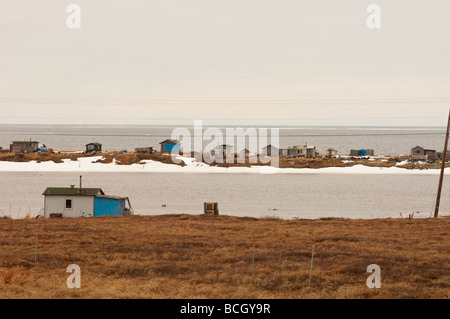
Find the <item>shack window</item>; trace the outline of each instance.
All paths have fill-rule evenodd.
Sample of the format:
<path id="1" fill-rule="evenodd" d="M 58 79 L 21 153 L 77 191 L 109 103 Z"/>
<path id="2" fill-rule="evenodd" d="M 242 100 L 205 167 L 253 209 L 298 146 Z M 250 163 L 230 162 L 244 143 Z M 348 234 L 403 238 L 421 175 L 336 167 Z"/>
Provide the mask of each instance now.
<path id="1" fill-rule="evenodd" d="M 71 209 L 72 207 L 72 200 L 70 199 L 66 199 L 65 204 L 65 209 Z"/>

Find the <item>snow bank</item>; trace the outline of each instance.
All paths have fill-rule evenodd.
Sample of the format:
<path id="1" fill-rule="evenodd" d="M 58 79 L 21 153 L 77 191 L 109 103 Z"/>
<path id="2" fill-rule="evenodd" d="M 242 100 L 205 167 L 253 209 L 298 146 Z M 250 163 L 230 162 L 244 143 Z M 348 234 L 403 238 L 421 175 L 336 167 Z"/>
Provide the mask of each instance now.
<path id="1" fill-rule="evenodd" d="M 145 164 L 119 165 L 115 164 L 115 162 L 107 164 L 93 162 L 104 157 L 100 156 L 95 157 L 78 158 L 77 162 L 66 158 L 63 163 L 55 163 L 51 161 L 38 163 L 36 161 L 26 162 L 14 162 L 0 161 L 0 171 L 7 172 L 25 172 L 29 171 L 48 172 L 130 172 L 181 173 L 247 173 L 270 174 L 415 174 L 438 175 L 441 171 L 437 169 L 421 170 L 410 170 L 397 167 L 383 168 L 358 165 L 350 167 L 332 167 L 316 169 L 301 168 L 276 168 L 268 166 L 236 167 L 227 168 L 210 166 L 204 163 L 198 163 L 192 158 L 181 158 L 186 165 L 183 167 L 179 165 L 162 163 L 157 161 L 146 160 L 142 161 Z M 450 174 L 450 169 L 446 168 L 445 174 Z"/>

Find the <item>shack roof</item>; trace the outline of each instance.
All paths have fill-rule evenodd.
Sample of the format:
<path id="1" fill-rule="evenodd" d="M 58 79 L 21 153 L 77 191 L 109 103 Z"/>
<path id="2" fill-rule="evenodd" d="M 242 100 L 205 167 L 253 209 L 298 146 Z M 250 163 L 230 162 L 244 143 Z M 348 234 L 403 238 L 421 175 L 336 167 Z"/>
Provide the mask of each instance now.
<path id="1" fill-rule="evenodd" d="M 47 187 L 47 188 L 42 195 L 60 195 L 81 196 L 88 196 L 105 195 L 101 188 L 91 188 L 59 187 Z"/>
<path id="2" fill-rule="evenodd" d="M 172 139 L 167 139 L 163 141 L 158 144 L 178 144 L 179 142 L 179 141 Z"/>
<path id="3" fill-rule="evenodd" d="M 37 141 L 13 141 L 12 143 L 14 144 L 25 143 L 40 143 Z"/>
<path id="4" fill-rule="evenodd" d="M 436 150 L 428 149 L 426 149 L 420 146 L 415 146 L 417 147 L 411 148 L 411 150 L 420 149 L 421 149 L 425 152 L 436 152 Z"/>
<path id="5" fill-rule="evenodd" d="M 230 149 L 234 148 L 234 146 L 227 144 L 222 144 L 215 147 L 218 149 Z"/>
<path id="6" fill-rule="evenodd" d="M 96 197 L 102 198 L 115 199 L 120 199 L 118 200 L 122 199 L 125 200 L 129 198 L 127 197 L 120 196 L 108 195 L 97 195 Z"/>
<path id="7" fill-rule="evenodd" d="M 298 149 L 302 150 L 306 150 L 315 149 L 315 146 L 313 145 L 295 145 L 292 147 Z"/>
<path id="8" fill-rule="evenodd" d="M 101 146 L 102 144 L 97 142 L 94 142 L 86 144 L 86 146 L 90 145 L 94 145 Z"/>

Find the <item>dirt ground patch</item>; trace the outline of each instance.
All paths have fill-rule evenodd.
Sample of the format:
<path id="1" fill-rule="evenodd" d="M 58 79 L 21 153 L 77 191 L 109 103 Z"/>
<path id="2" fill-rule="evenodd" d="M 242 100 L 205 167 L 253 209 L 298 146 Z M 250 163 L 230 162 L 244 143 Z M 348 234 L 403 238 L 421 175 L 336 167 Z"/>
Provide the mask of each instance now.
<path id="1" fill-rule="evenodd" d="M 39 163 L 47 161 L 52 161 L 56 163 L 62 163 L 64 159 L 69 159 L 75 161 L 80 157 L 84 157 L 85 155 L 81 153 L 50 153 L 46 152 L 28 153 L 13 153 L 10 152 L 6 153 L 0 153 L 0 161 L 21 162 L 26 162 L 35 161 Z"/>
<path id="2" fill-rule="evenodd" d="M 145 160 L 151 160 L 156 161 L 167 164 L 174 164 L 178 165 L 185 166 L 184 162 L 178 163 L 173 163 L 171 156 L 167 154 L 163 154 L 159 152 L 155 152 L 151 154 L 141 153 L 134 153 L 136 152 L 128 153 L 124 153 L 122 154 L 114 152 L 109 152 L 106 154 L 102 154 L 103 158 L 96 161 L 98 163 L 112 163 L 114 159 L 117 165 L 122 165 L 141 164 Z M 113 153 L 115 155 L 109 155 Z"/>

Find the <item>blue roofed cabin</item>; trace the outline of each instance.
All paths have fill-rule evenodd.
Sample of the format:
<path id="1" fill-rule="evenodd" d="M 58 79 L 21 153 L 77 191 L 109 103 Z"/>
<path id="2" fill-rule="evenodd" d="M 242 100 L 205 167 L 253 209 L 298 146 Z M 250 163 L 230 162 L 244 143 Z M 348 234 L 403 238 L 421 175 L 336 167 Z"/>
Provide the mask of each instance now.
<path id="1" fill-rule="evenodd" d="M 159 143 L 161 146 L 161 152 L 180 152 L 181 150 L 181 146 L 179 143 L 179 141 L 172 139 L 168 139 Z"/>
<path id="2" fill-rule="evenodd" d="M 130 202 L 128 197 L 110 196 L 105 194 L 101 188 L 77 188 L 73 185 L 67 188 L 63 187 L 48 187 L 44 192 L 44 217 L 87 217 L 110 216 L 119 216 L 130 215 L 133 213 Z"/>

